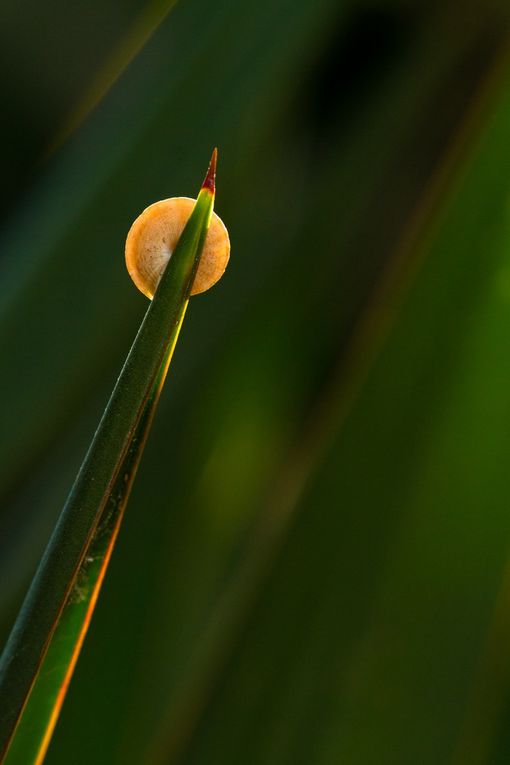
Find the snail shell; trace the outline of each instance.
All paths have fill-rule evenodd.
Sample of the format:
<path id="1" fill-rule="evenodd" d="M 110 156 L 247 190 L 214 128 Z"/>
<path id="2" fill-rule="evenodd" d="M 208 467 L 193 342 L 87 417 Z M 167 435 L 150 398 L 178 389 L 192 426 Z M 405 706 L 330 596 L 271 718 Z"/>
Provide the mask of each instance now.
<path id="1" fill-rule="evenodd" d="M 127 237 L 125 251 L 126 265 L 133 282 L 143 294 L 152 299 L 162 275 L 195 204 L 195 200 L 187 197 L 175 197 L 156 202 L 145 209 L 132 224 Z M 230 256 L 230 243 L 227 229 L 217 214 L 213 213 L 200 260 L 190 294 L 194 295 L 206 290 L 218 281 L 224 272 Z"/>

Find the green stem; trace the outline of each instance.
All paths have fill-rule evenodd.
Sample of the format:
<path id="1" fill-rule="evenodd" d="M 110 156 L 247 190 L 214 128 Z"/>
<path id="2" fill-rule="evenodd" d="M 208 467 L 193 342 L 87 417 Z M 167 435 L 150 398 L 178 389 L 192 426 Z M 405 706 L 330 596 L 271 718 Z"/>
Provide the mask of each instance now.
<path id="1" fill-rule="evenodd" d="M 66 606 L 72 603 L 73 588 L 81 586 L 77 576 L 87 559 L 96 557 L 89 553 L 99 541 L 106 518 L 111 532 L 110 539 L 102 554 L 107 563 L 122 512 L 111 513 L 108 504 L 121 483 L 125 473 L 134 472 L 142 448 L 131 465 L 129 451 L 141 433 L 145 437 L 163 377 L 180 329 L 190 290 L 200 257 L 213 209 L 214 189 L 203 188 L 190 218 L 182 234 L 136 337 L 81 468 L 37 571 L 0 660 L 0 761 L 5 763 L 5 755 L 45 658 L 57 636 L 57 628 Z M 92 567 L 87 574 L 92 593 L 97 593 L 105 568 L 98 563 L 97 571 Z M 132 479 L 127 484 L 120 506 L 124 506 Z M 87 610 L 87 615 L 79 617 L 89 621 L 90 615 Z"/>

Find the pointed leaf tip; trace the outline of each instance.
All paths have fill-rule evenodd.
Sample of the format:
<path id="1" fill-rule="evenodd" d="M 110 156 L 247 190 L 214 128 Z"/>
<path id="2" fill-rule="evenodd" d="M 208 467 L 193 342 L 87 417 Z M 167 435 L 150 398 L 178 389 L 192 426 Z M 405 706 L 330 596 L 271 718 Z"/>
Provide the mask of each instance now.
<path id="1" fill-rule="evenodd" d="M 212 154 L 208 170 L 202 186 L 203 189 L 208 189 L 213 195 L 215 192 L 216 167 L 217 165 L 217 148 L 215 148 Z"/>

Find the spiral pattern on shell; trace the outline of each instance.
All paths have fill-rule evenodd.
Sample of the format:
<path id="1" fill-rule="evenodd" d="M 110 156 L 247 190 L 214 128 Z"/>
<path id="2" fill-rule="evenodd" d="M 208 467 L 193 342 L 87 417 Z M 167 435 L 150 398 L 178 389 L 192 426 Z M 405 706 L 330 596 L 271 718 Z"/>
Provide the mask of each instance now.
<path id="1" fill-rule="evenodd" d="M 133 282 L 143 294 L 152 299 L 165 268 L 174 250 L 178 240 L 192 212 L 196 200 L 185 197 L 175 197 L 156 202 L 145 209 L 134 221 L 128 233 L 125 250 L 126 265 Z M 194 295 L 205 291 L 219 280 L 225 271 L 230 255 L 230 243 L 227 229 L 217 214 L 213 213 L 201 257 L 190 294 Z"/>

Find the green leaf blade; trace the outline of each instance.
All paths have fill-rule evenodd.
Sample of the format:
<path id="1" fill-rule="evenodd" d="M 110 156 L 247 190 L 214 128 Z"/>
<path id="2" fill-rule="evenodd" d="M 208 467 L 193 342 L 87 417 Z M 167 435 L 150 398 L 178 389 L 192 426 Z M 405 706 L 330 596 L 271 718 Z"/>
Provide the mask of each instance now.
<path id="1" fill-rule="evenodd" d="M 4 763 L 8 750 L 13 752 L 8 762 L 41 762 L 86 631 L 113 546 L 161 389 L 183 320 L 190 292 L 211 218 L 214 201 L 214 191 L 204 187 L 199 196 L 133 344 L 76 480 L 33 580 L 0 661 L 0 753 Z M 19 724 L 26 714 L 26 724 Z"/>

